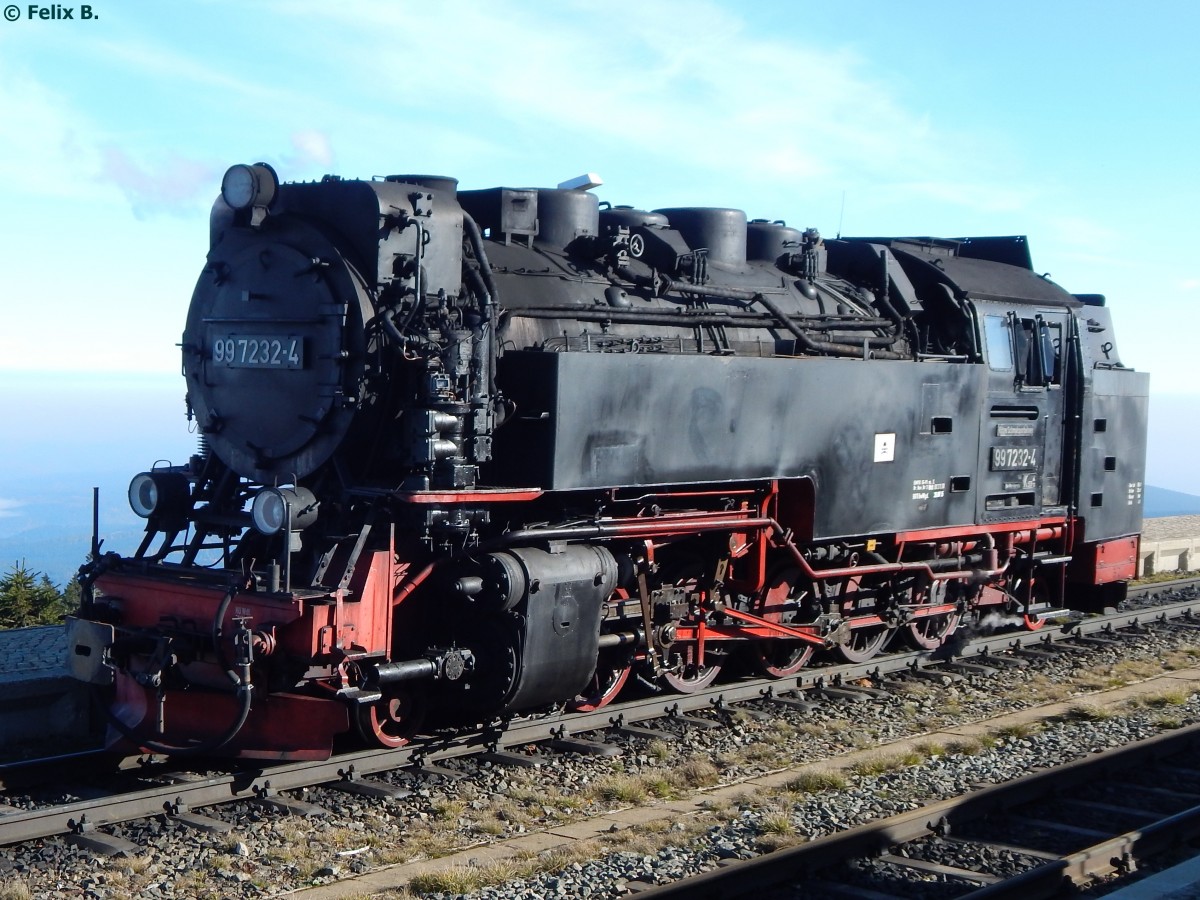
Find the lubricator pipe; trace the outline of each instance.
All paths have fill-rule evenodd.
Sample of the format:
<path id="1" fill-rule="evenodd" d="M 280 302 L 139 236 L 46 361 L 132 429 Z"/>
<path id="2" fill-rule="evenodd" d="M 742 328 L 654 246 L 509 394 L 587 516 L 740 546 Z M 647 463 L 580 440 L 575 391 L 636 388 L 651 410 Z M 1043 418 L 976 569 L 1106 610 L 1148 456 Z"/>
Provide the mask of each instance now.
<path id="1" fill-rule="evenodd" d="M 754 299 L 770 311 L 788 331 L 792 333 L 805 348 L 815 352 L 826 352 L 846 356 L 863 356 L 863 348 L 853 345 L 813 340 L 798 327 L 778 304 L 767 295 L 758 292 Z M 903 360 L 909 357 L 891 351 L 873 348 L 872 352 L 875 358 Z M 895 341 L 894 337 L 885 342 L 890 344 Z M 867 341 L 868 346 L 872 345 L 872 341 Z"/>
<path id="2" fill-rule="evenodd" d="M 891 563 L 815 570 L 811 567 L 782 525 L 773 519 L 765 519 L 766 524 L 774 531 L 776 543 L 783 546 L 808 578 L 816 580 L 874 574 L 886 574 L 898 572 L 922 572 L 935 582 L 965 577 L 970 577 L 990 579 L 1003 574 L 1008 569 L 1008 561 L 1000 566 L 993 536 L 989 534 L 984 535 L 983 568 L 978 570 L 958 569 L 947 571 L 935 571 L 927 562 Z"/>
<path id="3" fill-rule="evenodd" d="M 959 569 L 938 572 L 927 562 L 903 562 L 821 569 L 814 569 L 778 521 L 768 517 L 737 517 L 725 516 L 694 519 L 684 516 L 665 519 L 623 519 L 583 526 L 523 530 L 510 532 L 490 545 L 508 545 L 535 540 L 553 540 L 640 539 L 712 531 L 758 528 L 772 531 L 776 544 L 786 549 L 806 576 L 815 580 L 905 572 L 921 572 L 935 582 L 965 577 L 993 578 L 1007 571 L 1008 562 L 1001 566 L 995 556 L 994 541 L 989 534 L 984 537 L 990 544 L 984 551 L 984 568 L 979 570 Z"/>
<path id="4" fill-rule="evenodd" d="M 984 568 L 962 569 L 963 557 L 958 560 L 883 563 L 823 569 L 814 569 L 791 538 L 789 531 L 771 517 L 697 516 L 679 515 L 654 519 L 619 519 L 583 526 L 514 530 L 475 549 L 482 551 L 535 541 L 563 540 L 643 539 L 713 531 L 731 531 L 755 528 L 771 530 L 776 544 L 786 549 L 805 576 L 814 580 L 907 572 L 922 572 L 932 581 L 944 581 L 967 577 L 989 579 L 1003 575 L 1009 567 L 1008 560 L 1000 564 L 993 535 L 986 534 L 975 544 Z M 399 587 L 393 595 L 393 606 L 399 605 L 429 577 L 436 565 L 432 561 L 410 580 Z M 1061 535 L 1061 525 L 1008 534 L 1009 544 L 1028 542 L 1024 538 L 1050 539 Z M 947 564 L 959 567 L 943 569 Z"/>
<path id="5" fill-rule="evenodd" d="M 624 310 L 608 307 L 579 309 L 556 307 L 526 307 L 507 310 L 510 316 L 550 319 L 573 319 L 583 321 L 608 321 L 620 323 L 693 327 L 699 325 L 721 325 L 731 327 L 760 328 L 779 323 L 774 315 L 746 313 L 736 314 L 708 309 L 703 311 Z M 891 323 L 884 318 L 841 318 L 826 316 L 789 315 L 793 321 L 799 320 L 809 330 L 869 330 L 890 327 Z M 894 343 L 895 338 L 879 338 L 877 342 Z"/>
<path id="6" fill-rule="evenodd" d="M 709 518 L 695 518 L 682 516 L 653 519 L 618 519 L 592 525 L 520 530 L 508 532 L 500 538 L 483 544 L 479 549 L 489 549 L 534 541 L 557 540 L 590 540 L 610 538 L 650 538 L 711 531 L 731 530 L 767 525 L 771 520 L 722 515 Z"/>
<path id="7" fill-rule="evenodd" d="M 487 406 L 495 392 L 494 381 L 495 316 L 490 294 L 478 269 L 470 266 L 464 266 L 470 287 L 477 296 L 484 322 L 474 330 L 472 349 L 472 401 L 480 407 Z"/>
<path id="8" fill-rule="evenodd" d="M 860 357 L 864 355 L 864 348 L 855 345 L 813 340 L 793 322 L 790 316 L 769 296 L 760 292 L 693 284 L 679 284 L 664 276 L 659 275 L 659 285 L 655 285 L 654 280 L 634 274 L 626 267 L 619 267 L 616 273 L 628 282 L 664 293 L 694 294 L 700 296 L 737 300 L 749 303 L 759 302 L 793 335 L 804 349 L 814 353 L 826 353 L 842 356 Z M 875 358 L 905 360 L 908 356 L 881 349 L 873 350 Z M 878 339 L 886 345 L 896 341 L 895 337 L 889 339 Z"/>

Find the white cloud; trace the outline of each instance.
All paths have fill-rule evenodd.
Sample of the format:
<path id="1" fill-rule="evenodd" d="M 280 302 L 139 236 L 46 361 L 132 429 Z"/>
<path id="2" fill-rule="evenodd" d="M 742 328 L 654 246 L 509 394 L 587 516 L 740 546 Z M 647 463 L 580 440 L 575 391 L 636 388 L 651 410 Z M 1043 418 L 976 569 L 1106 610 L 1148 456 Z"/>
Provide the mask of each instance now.
<path id="1" fill-rule="evenodd" d="M 133 159 L 129 153 L 117 146 L 110 144 L 101 148 L 101 177 L 117 185 L 128 200 L 136 217 L 142 220 L 155 212 L 191 216 L 196 212 L 200 201 L 210 202 L 221 171 L 217 166 L 176 153 L 160 154 L 153 164 L 145 165 Z"/>
<path id="2" fill-rule="evenodd" d="M 40 198 L 77 201 L 95 196 L 99 189 L 79 179 L 76 174 L 94 167 L 97 155 L 89 137 L 96 130 L 88 117 L 80 114 L 66 98 L 20 68 L 6 65 L 0 60 L 0 107 L 4 112 L 0 117 L 0 144 L 5 148 L 0 157 L 0 180 L 8 196 L 35 196 Z"/>
<path id="3" fill-rule="evenodd" d="M 156 212 L 202 213 L 210 203 L 220 168 L 173 151 L 149 152 L 149 161 L 140 161 L 122 143 L 137 143 L 131 136 L 118 142 L 110 132 L 68 98 L 24 70 L 0 65 L 0 132 L 0 142 L 6 149 L 0 157 L 0 182 L 9 204 L 6 215 L 17 216 L 15 201 L 41 203 L 58 201 L 110 203 L 123 194 L 139 219 Z"/>
<path id="4" fill-rule="evenodd" d="M 210 97 L 221 97 L 227 105 L 232 97 L 263 107 L 295 99 L 291 92 L 274 86 L 274 82 L 252 79 L 202 61 L 204 53 L 193 54 L 159 43 L 150 43 L 125 35 L 118 40 L 90 40 L 82 51 L 101 58 L 105 67 L 123 68 L 135 71 L 139 76 L 157 81 L 203 88 Z"/>
<path id="5" fill-rule="evenodd" d="M 197 142 L 194 129 L 179 129 L 179 109 L 163 110 L 161 123 L 149 107 L 120 126 L 80 101 L 85 93 L 51 88 L 50 79 L 37 76 L 37 54 L 29 54 L 24 64 L 19 57 L 0 57 L 0 124 L 0 178 L 9 213 L 14 213 L 16 200 L 39 202 L 56 200 L 110 202 L 123 196 L 138 219 L 160 214 L 205 216 L 219 185 L 220 176 L 231 160 L 208 152 L 212 142 Z M 191 54 L 126 36 L 120 40 L 102 39 L 67 43 L 77 65 L 101 82 L 124 70 L 158 88 L 169 88 L 181 108 L 195 108 L 184 120 L 203 121 L 210 115 L 201 102 L 223 106 L 237 134 L 219 142 L 223 146 L 260 142 L 242 123 L 245 110 L 296 110 L 297 96 L 268 82 L 229 74 Z M 274 155 L 302 173 L 330 167 L 334 158 L 329 135 L 289 116 L 292 134 L 285 144 L 281 135 Z M 150 104 L 146 97 L 132 97 L 129 104 Z"/>
<path id="6" fill-rule="evenodd" d="M 140 218 L 160 212 L 203 211 L 230 154 L 276 161 L 285 180 L 330 171 L 339 145 L 345 162 L 373 170 L 341 174 L 370 176 L 411 167 L 523 183 L 552 183 L 582 168 L 632 168 L 637 183 L 613 186 L 641 197 L 650 182 L 673 179 L 698 202 L 756 206 L 752 191 L 769 200 L 755 214 L 783 214 L 817 191 L 833 194 L 853 188 L 860 213 L 865 198 L 888 205 L 923 200 L 990 211 L 1018 208 L 1030 194 L 1003 176 L 1001 153 L 984 151 L 923 109 L 906 108 L 890 78 L 852 50 L 807 42 L 798 21 L 775 32 L 750 28 L 737 12 L 713 2 L 589 2 L 529 4 L 507 0 L 429 4 L 370 1 L 281 0 L 255 13 L 288 38 L 234 64 L 134 35 L 88 41 L 74 49 L 100 71 L 128 71 L 177 95 L 197 123 L 226 115 L 230 133 L 220 142 L 179 134 L 176 146 L 106 129 L 32 79 L 0 78 L 1 134 L 8 149 L 0 173 L 26 178 L 30 168 L 42 188 L 78 197 L 78 187 L 53 184 L 61 171 L 100 173 L 91 191 L 116 184 Z M 281 80 L 265 73 L 292 66 L 296 76 Z M 219 17 L 235 5 L 215 3 L 209 13 Z M 49 135 L 60 150 L 45 158 Z M 547 175 L 547 160 L 562 166 Z"/>
<path id="7" fill-rule="evenodd" d="M 403 124 L 410 132 L 404 151 L 421 153 L 426 121 L 443 118 L 487 134 L 514 167 L 525 157 L 574 154 L 619 155 L 648 171 L 687 171 L 679 178 L 718 177 L 723 183 L 769 185 L 887 184 L 911 180 L 912 173 L 938 173 L 915 186 L 925 197 L 952 204 L 1008 208 L 1022 201 L 1024 192 L 1013 191 L 999 170 L 1009 165 L 997 152 L 994 165 L 970 136 L 954 134 L 925 111 L 906 109 L 882 74 L 852 51 L 806 43 L 799 25 L 776 34 L 750 31 L 739 14 L 710 2 L 524 4 L 512 2 L 426 4 L 289 0 L 275 4 L 274 15 L 288 19 L 287 30 L 317 30 L 329 36 L 326 65 L 354 86 L 353 103 L 361 108 L 379 107 L 375 133 Z M 451 36 L 455 53 L 435 54 L 436 36 Z"/>
<path id="8" fill-rule="evenodd" d="M 110 143 L 101 149 L 101 177 L 117 185 L 128 200 L 136 217 L 142 219 L 158 213 L 189 216 L 203 215 L 215 196 L 227 161 L 197 159 L 176 151 L 156 153 L 149 163 L 140 162 L 120 147 Z M 334 162 L 332 143 L 327 133 L 314 129 L 302 129 L 290 135 L 291 150 L 266 155 L 277 160 L 287 180 L 294 180 L 316 172 L 328 171 Z"/>
<path id="9" fill-rule="evenodd" d="M 10 500 L 0 498 L 0 518 L 8 517 L 12 517 L 22 514 L 18 511 L 25 505 L 22 501 Z"/>
<path id="10" fill-rule="evenodd" d="M 330 168 L 334 162 L 334 155 L 330 138 L 326 133 L 315 129 L 305 129 L 293 133 L 290 138 L 294 153 L 281 155 L 281 162 L 292 170 L 301 171 L 316 167 Z"/>

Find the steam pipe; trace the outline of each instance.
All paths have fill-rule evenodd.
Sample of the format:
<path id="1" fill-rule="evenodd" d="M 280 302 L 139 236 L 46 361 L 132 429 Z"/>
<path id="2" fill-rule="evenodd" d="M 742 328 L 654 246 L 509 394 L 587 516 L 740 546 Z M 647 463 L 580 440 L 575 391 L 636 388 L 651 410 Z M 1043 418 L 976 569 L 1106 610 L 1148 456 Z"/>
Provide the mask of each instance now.
<path id="1" fill-rule="evenodd" d="M 404 338 L 392 318 L 393 314 L 391 310 L 386 310 L 378 317 L 385 331 L 388 335 L 395 343 L 397 347 L 402 347 L 404 343 Z"/>
<path id="2" fill-rule="evenodd" d="M 882 268 L 882 288 L 876 300 L 880 310 L 894 322 L 898 328 L 903 328 L 903 320 L 890 301 L 890 278 L 888 258 L 890 253 L 886 247 L 880 249 L 880 257 Z"/>
<path id="3" fill-rule="evenodd" d="M 863 348 L 845 344 L 813 340 L 798 327 L 781 307 L 770 297 L 759 292 L 754 299 L 769 310 L 780 322 L 783 326 L 795 336 L 800 344 L 812 352 L 826 352 L 846 356 L 863 356 Z M 878 349 L 874 354 L 877 359 L 907 359 L 904 355 Z"/>
<path id="4" fill-rule="evenodd" d="M 426 580 L 433 571 L 437 564 L 436 562 L 430 562 L 414 577 L 397 588 L 393 594 L 392 603 L 393 608 L 400 605 L 409 596 Z"/>
<path id="5" fill-rule="evenodd" d="M 488 399 L 496 395 L 494 380 L 497 351 L 497 328 L 499 293 L 492 275 L 491 266 L 479 226 L 470 214 L 463 210 L 462 219 L 465 235 L 478 264 L 477 268 L 467 267 L 472 281 L 476 281 L 483 286 L 479 296 L 480 308 L 487 322 L 487 342 L 486 355 L 480 353 L 479 366 L 487 368 Z"/>
<path id="6" fill-rule="evenodd" d="M 761 292 L 691 284 L 680 284 L 664 277 L 660 285 L 656 285 L 652 279 L 637 275 L 624 266 L 617 269 L 618 275 L 630 282 L 663 293 L 678 293 L 737 300 L 749 303 L 757 302 L 764 306 L 797 340 L 802 347 L 812 353 L 826 353 L 843 356 L 859 357 L 863 355 L 864 347 L 833 342 L 814 341 L 795 324 L 790 317 L 772 298 Z M 880 359 L 909 359 L 905 355 L 879 349 L 873 354 Z"/>
<path id="7" fill-rule="evenodd" d="M 499 293 L 494 282 L 491 271 L 491 265 L 487 255 L 481 231 L 473 218 L 464 209 L 462 216 L 464 231 L 472 250 L 479 265 L 480 274 L 486 286 L 490 304 L 494 305 L 499 302 Z"/>
<path id="8" fill-rule="evenodd" d="M 624 310 L 606 307 L 600 308 L 527 307 L 507 309 L 508 315 L 534 318 L 557 319 L 574 319 L 584 321 L 608 321 L 627 324 L 673 325 L 687 327 L 703 325 L 756 328 L 777 324 L 776 316 L 747 313 L 740 314 L 709 310 L 703 312 L 654 310 Z M 794 315 L 788 317 L 793 321 L 800 320 L 806 328 L 813 330 L 868 330 L 888 327 L 891 323 L 885 318 L 859 318 L 839 319 L 830 317 Z M 898 337 L 874 338 L 872 344 L 883 346 L 893 344 Z"/>

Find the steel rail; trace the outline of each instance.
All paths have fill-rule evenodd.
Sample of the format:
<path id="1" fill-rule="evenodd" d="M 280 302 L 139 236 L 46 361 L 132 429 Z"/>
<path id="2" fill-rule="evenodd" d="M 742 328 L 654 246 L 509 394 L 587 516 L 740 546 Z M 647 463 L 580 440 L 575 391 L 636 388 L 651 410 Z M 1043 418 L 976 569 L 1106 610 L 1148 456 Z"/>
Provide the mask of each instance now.
<path id="1" fill-rule="evenodd" d="M 1086 785 L 1149 759 L 1159 759 L 1200 748 L 1200 723 L 1026 775 L 1012 781 L 989 786 L 961 797 L 932 803 L 916 810 L 826 836 L 801 845 L 738 862 L 668 884 L 640 889 L 637 896 L 662 900 L 677 898 L 700 900 L 748 896 L 809 878 L 850 859 L 875 856 L 895 846 L 937 835 L 952 834 L 956 826 L 1041 799 L 1063 789 Z M 1093 877 L 1118 870 L 1125 861 L 1132 862 L 1133 851 L 1152 852 L 1183 841 L 1200 831 L 1200 805 L 1165 817 L 1141 829 L 1114 836 L 1005 880 L 974 890 L 965 887 L 961 897 L 973 900 L 1013 898 L 1024 900 L 1062 896 L 1066 883 L 1085 884 Z"/>
<path id="2" fill-rule="evenodd" d="M 871 659 L 863 663 L 834 665 L 804 670 L 784 679 L 761 679 L 721 685 L 693 694 L 665 694 L 611 705 L 590 713 L 561 713 L 496 722 L 480 730 L 422 738 L 396 750 L 364 750 L 341 754 L 321 763 L 308 761 L 240 768 L 235 772 L 151 786 L 115 797 L 82 800 L 58 806 L 0 814 L 0 846 L 72 832 L 83 821 L 94 828 L 162 813 L 168 805 L 182 803 L 189 809 L 238 800 L 252 800 L 266 793 L 286 791 L 412 766 L 438 762 L 497 748 L 530 744 L 647 721 L 707 711 L 719 713 L 734 704 L 851 683 L 864 678 L 880 680 L 887 676 L 932 669 L 954 660 L 935 651 L 909 651 Z M 1178 618 L 1195 618 L 1200 624 L 1200 599 L 1070 621 L 1059 627 L 974 638 L 952 659 L 987 665 L 989 659 L 1022 648 L 1049 647 L 1076 637 L 1162 623 Z"/>

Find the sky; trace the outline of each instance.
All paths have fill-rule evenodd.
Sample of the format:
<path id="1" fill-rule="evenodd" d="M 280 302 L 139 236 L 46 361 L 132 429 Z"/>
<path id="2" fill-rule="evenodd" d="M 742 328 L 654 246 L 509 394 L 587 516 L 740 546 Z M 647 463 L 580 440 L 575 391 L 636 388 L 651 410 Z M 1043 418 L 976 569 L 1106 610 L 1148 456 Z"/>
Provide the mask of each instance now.
<path id="1" fill-rule="evenodd" d="M 207 249 L 207 214 L 229 164 L 264 160 L 288 180 L 420 172 L 455 175 L 464 187 L 549 186 L 588 171 L 603 176 L 600 199 L 642 207 L 727 206 L 828 234 L 1028 235 L 1036 268 L 1073 292 L 1107 294 L 1124 363 L 1152 373 L 1149 484 L 1200 494 L 1200 470 L 1190 463 L 1200 436 L 1200 388 L 1194 383 L 1193 310 L 1200 298 L 1194 215 L 1200 204 L 1197 145 L 1200 137 L 1200 4 L 1171 0 L 1134 7 L 1122 2 L 862 2 L 853 4 L 714 0 L 488 0 L 481 2 L 410 0 L 95 0 L 88 9 L 60 2 L 58 18 L 31 18 L 27 2 L 5 7 L 0 34 L 0 410 L 23 409 L 23 418 L 0 417 L 0 468 L 10 480 L 46 468 L 55 448 L 18 438 L 21 432 L 87 420 L 66 442 L 76 472 L 97 452 L 128 453 L 128 474 L 189 453 L 177 347 L 188 302 Z M 0 520 L 16 510 L 0 478 Z M 151 403 L 131 383 L 176 399 Z M 149 427 L 163 448 L 145 446 Z"/>

